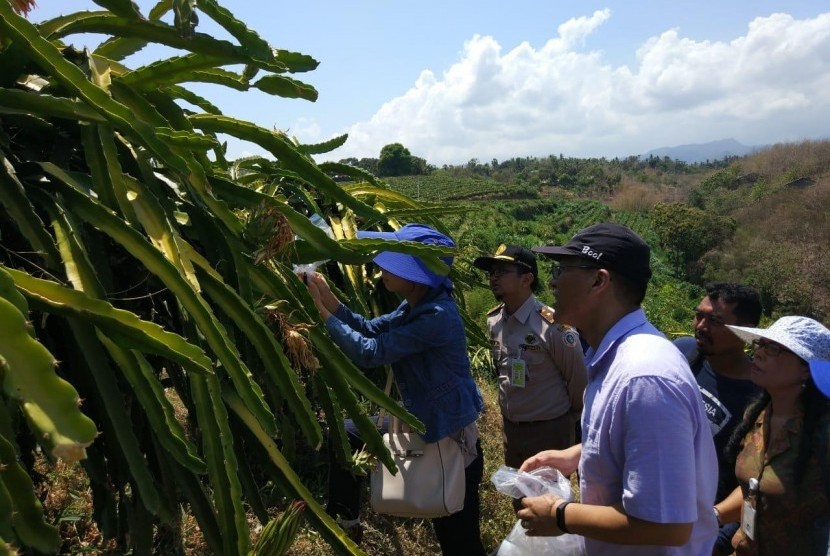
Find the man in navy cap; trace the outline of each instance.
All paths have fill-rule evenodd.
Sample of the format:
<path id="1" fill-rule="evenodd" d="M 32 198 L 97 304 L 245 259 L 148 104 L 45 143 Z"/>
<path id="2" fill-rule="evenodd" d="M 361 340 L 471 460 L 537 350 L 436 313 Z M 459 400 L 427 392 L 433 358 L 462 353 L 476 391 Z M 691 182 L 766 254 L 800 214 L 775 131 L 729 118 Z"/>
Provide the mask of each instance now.
<path id="1" fill-rule="evenodd" d="M 528 458 L 543 450 L 567 448 L 575 444 L 575 419 L 579 418 L 582 408 L 586 376 L 579 336 L 575 329 L 556 321 L 553 310 L 538 300 L 533 293 L 539 282 L 536 256 L 523 246 L 501 244 L 492 256 L 478 257 L 473 264 L 488 273 L 491 291 L 500 304 L 489 311 L 487 321 L 494 364 L 499 381 L 499 404 L 503 419 L 503 445 L 506 465 L 517 468 Z"/>
<path id="2" fill-rule="evenodd" d="M 699 390 L 683 355 L 647 320 L 641 306 L 650 277 L 650 248 L 637 234 L 622 225 L 603 223 L 582 230 L 563 246 L 538 247 L 533 250 L 555 260 L 551 283 L 557 297 L 554 307 L 558 319 L 578 328 L 590 346 L 585 356 L 588 375 L 582 423 L 583 443 L 568 449 L 545 451 L 527 460 L 522 467 L 525 472 L 548 464 L 568 475 L 580 469 L 580 503 L 570 503 L 551 495 L 523 499 L 518 515 L 530 535 L 582 534 L 587 555 L 710 555 L 718 527 L 712 509 L 717 483 L 717 458 Z"/>

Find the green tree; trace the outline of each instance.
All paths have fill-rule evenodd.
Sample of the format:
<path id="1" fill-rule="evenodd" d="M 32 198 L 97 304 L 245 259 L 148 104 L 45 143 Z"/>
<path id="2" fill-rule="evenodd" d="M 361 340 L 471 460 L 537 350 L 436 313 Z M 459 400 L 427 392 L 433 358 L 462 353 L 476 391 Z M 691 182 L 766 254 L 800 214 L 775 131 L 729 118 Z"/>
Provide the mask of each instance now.
<path id="1" fill-rule="evenodd" d="M 697 187 L 691 192 L 689 201 L 692 206 L 702 209 L 713 208 L 717 208 L 718 202 L 714 199 L 721 194 L 735 189 L 733 185 L 741 170 L 740 165 L 734 164 L 729 167 L 718 171 L 707 178 Z"/>
<path id="2" fill-rule="evenodd" d="M 654 206 L 651 211 L 653 226 L 658 235 L 661 245 L 667 252 L 671 261 L 693 282 L 699 279 L 703 269 L 699 261 L 704 254 L 730 238 L 735 231 L 736 223 L 732 218 L 713 215 L 697 207 L 691 207 L 682 203 L 661 203 Z"/>
<path id="3" fill-rule="evenodd" d="M 395 176 L 410 175 L 412 172 L 413 158 L 409 150 L 400 143 L 392 143 L 384 146 L 381 150 L 378 161 L 377 167 L 379 175 L 384 177 L 389 176 Z"/>
<path id="4" fill-rule="evenodd" d="M 427 175 L 430 171 L 430 167 L 425 159 L 419 157 L 413 156 L 411 166 L 411 175 Z"/>

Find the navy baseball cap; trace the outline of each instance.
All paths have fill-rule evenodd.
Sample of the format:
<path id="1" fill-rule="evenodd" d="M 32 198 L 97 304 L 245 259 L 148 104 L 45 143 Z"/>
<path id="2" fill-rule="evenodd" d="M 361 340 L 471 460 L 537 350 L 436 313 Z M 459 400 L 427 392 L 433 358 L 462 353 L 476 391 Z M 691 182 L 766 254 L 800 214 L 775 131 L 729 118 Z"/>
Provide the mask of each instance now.
<path id="1" fill-rule="evenodd" d="M 496 250 L 493 256 L 478 257 L 473 262 L 474 266 L 485 271 L 489 271 L 493 264 L 500 262 L 514 263 L 530 270 L 534 275 L 538 277 L 538 269 L 536 257 L 530 250 L 516 245 L 502 244 Z"/>
<path id="2" fill-rule="evenodd" d="M 600 223 L 578 231 L 564 246 L 543 246 L 531 248 L 533 251 L 554 259 L 569 256 L 579 257 L 593 262 L 600 268 L 605 268 L 619 273 L 633 279 L 648 281 L 651 277 L 650 260 L 650 248 L 642 238 L 630 229 L 622 225 L 613 223 Z"/>
<path id="3" fill-rule="evenodd" d="M 439 275 L 431 270 L 416 256 L 392 251 L 382 251 L 374 257 L 373 262 L 382 269 L 404 279 L 434 288 L 442 286 L 448 290 L 452 290 L 452 283 L 448 276 Z M 357 237 L 361 239 L 381 239 L 389 241 L 410 241 L 430 245 L 449 247 L 455 247 L 453 240 L 448 236 L 427 225 L 413 223 L 404 226 L 398 230 L 393 232 L 357 231 Z M 444 262 L 449 266 L 453 261 L 453 257 L 439 257 Z"/>

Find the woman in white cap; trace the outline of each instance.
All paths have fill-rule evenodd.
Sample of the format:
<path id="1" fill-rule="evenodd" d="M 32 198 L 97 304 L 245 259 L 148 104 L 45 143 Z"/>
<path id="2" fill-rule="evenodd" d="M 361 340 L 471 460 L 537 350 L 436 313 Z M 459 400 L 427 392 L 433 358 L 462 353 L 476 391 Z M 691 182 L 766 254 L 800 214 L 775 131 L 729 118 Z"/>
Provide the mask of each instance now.
<path id="1" fill-rule="evenodd" d="M 743 421 L 735 431 L 726 450 L 737 456 L 735 472 L 740 486 L 728 497 L 714 506 L 720 523 L 738 521 L 742 524 L 732 541 L 738 555 L 826 555 L 830 512 L 830 466 L 827 453 L 828 431 L 830 427 L 830 402 L 816 385 L 827 386 L 826 376 L 814 377 L 820 370 L 819 361 L 830 359 L 830 330 L 812 318 L 788 315 L 779 319 L 767 329 L 727 325 L 735 334 L 755 348 L 750 378 L 764 390 L 760 398 L 747 408 Z"/>
<path id="2" fill-rule="evenodd" d="M 450 436 L 465 443 L 465 478 L 466 488 L 463 509 L 446 517 L 431 520 L 443 554 L 449 556 L 483 556 L 485 551 L 480 539 L 478 486 L 483 475 L 483 460 L 475 421 L 483 408 L 483 401 L 471 374 L 464 325 L 455 301 L 451 296 L 452 284 L 449 278 L 435 273 L 417 257 L 392 251 L 382 251 L 372 260 L 382 271 L 382 280 L 386 289 L 403 297 L 404 301 L 391 313 L 369 319 L 350 311 L 334 294 L 321 274 L 306 275 L 309 291 L 332 339 L 353 362 L 362 367 L 390 365 L 404 406 L 425 424 L 424 441 L 431 442 Z M 360 480 L 331 460 L 330 464 L 328 513 L 338 518 L 341 525 L 358 543 L 360 536 Z M 409 224 L 394 232 L 358 232 L 358 237 L 394 241 L 410 241 L 445 247 L 455 247 L 451 238 L 426 225 Z M 345 424 L 354 448 L 363 444 L 348 420 Z M 453 257 L 443 257 L 443 261 L 450 266 Z"/>

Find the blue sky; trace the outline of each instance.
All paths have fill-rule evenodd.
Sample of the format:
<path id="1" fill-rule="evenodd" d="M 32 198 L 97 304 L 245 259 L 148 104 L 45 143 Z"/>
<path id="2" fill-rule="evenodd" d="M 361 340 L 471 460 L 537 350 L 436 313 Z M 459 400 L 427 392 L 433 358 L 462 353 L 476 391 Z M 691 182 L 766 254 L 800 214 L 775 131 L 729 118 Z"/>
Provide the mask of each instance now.
<path id="1" fill-rule="evenodd" d="M 343 147 L 321 158 L 377 157 L 383 145 L 398 141 L 432 164 L 462 164 L 473 158 L 483 161 L 521 156 L 628 156 L 661 147 L 733 138 L 749 146 L 827 137 L 830 108 L 830 6 L 824 1 L 789 0 L 605 1 L 443 1 L 399 2 L 372 0 L 336 1 L 219 1 L 274 46 L 311 55 L 321 63 L 316 71 L 294 76 L 313 85 L 320 94 L 317 102 L 279 98 L 256 92 L 241 93 L 202 85 L 187 85 L 216 103 L 227 115 L 286 131 L 303 143 L 315 143 L 346 132 L 351 137 Z M 34 22 L 72 11 L 99 9 L 91 2 L 76 0 L 42 0 L 30 17 Z M 234 141 L 229 144 L 230 157 L 260 152 L 254 145 Z M 128 65 L 141 65 L 163 54 L 157 51 L 137 55 Z M 79 46 L 96 44 L 95 37 L 69 37 L 67 41 Z M 198 29 L 215 35 L 216 29 L 204 15 Z M 144 14 L 155 3 L 137 1 Z"/>

